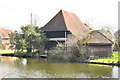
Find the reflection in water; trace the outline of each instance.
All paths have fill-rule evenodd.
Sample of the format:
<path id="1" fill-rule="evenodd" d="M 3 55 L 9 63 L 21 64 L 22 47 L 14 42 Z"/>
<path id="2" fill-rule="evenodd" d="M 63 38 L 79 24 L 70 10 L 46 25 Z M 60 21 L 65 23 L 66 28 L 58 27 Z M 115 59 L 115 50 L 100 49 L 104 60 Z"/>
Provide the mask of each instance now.
<path id="1" fill-rule="evenodd" d="M 2 64 L 7 63 L 11 64 L 15 62 L 18 58 L 16 57 L 3 57 L 2 56 L 1 61 Z"/>
<path id="2" fill-rule="evenodd" d="M 22 59 L 22 64 L 25 65 L 27 64 L 27 59 L 25 58 Z"/>
<path id="3" fill-rule="evenodd" d="M 118 78 L 118 67 L 114 66 L 116 67 L 113 67 L 112 74 L 113 79 L 114 78 Z"/>
<path id="4" fill-rule="evenodd" d="M 101 65 L 90 64 L 76 63 L 48 63 L 46 59 L 36 58 L 24 58 L 8 57 L 4 57 L 0 58 L 1 59 L 0 66 L 0 67 L 2 71 L 1 71 L 2 73 L 9 72 L 10 72 L 10 76 L 8 77 L 13 78 L 106 78 L 111 77 L 115 78 L 119 77 L 115 75 L 119 74 L 117 73 L 118 67 L 107 66 Z"/>

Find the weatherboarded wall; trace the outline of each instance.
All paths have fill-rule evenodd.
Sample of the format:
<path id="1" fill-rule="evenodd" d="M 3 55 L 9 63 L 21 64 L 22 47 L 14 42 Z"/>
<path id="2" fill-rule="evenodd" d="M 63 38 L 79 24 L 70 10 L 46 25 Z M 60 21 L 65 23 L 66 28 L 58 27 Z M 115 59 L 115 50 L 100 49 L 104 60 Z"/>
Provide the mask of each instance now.
<path id="1" fill-rule="evenodd" d="M 89 45 L 88 48 L 88 52 L 90 55 L 90 57 L 108 57 L 112 56 L 112 49 L 111 45 Z"/>

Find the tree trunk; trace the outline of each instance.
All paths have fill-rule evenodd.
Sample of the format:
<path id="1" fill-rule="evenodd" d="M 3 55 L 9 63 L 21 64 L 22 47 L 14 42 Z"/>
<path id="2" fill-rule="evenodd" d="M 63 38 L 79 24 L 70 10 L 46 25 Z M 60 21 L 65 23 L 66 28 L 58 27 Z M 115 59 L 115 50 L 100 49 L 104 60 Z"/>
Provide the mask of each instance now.
<path id="1" fill-rule="evenodd" d="M 27 53 L 31 53 L 32 52 L 32 48 L 27 48 Z"/>

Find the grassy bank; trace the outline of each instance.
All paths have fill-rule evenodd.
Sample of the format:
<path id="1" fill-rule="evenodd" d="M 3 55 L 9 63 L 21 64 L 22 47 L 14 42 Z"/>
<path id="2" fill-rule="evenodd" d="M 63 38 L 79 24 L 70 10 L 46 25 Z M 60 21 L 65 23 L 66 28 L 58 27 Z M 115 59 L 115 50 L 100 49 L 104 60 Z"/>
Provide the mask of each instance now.
<path id="1" fill-rule="evenodd" d="M 92 60 L 88 61 L 91 62 L 104 63 L 115 63 L 115 64 L 119 62 L 118 57 L 118 51 L 114 51 L 112 55 L 114 56 L 110 57 L 106 57 Z M 0 54 L 9 54 L 14 53 L 14 50 L 0 50 Z M 22 56 L 26 54 L 18 54 L 16 53 L 17 56 Z M 25 50 L 24 52 L 26 52 Z"/>
<path id="2" fill-rule="evenodd" d="M 3 56 L 9 56 L 22 57 L 40 57 L 39 53 L 37 52 L 32 52 L 28 54 L 26 50 L 24 50 L 21 52 L 22 51 L 15 52 L 15 50 L 0 50 L 0 54 Z M 38 50 L 33 50 L 36 51 Z M 42 56 L 43 56 L 43 55 L 42 54 Z"/>
<path id="3" fill-rule="evenodd" d="M 9 54 L 14 53 L 14 50 L 0 50 L 0 54 Z"/>
<path id="4" fill-rule="evenodd" d="M 94 62 L 107 63 L 118 63 L 119 59 L 118 61 L 118 51 L 113 51 L 113 54 L 112 55 L 114 56 L 110 57 L 106 57 L 98 59 L 91 60 L 88 62 Z"/>

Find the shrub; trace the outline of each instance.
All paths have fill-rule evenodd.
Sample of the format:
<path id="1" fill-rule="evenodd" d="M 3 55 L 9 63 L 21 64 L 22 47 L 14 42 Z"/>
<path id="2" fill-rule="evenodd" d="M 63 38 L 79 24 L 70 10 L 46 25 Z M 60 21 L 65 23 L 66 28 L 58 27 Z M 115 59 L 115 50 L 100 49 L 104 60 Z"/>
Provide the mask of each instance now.
<path id="1" fill-rule="evenodd" d="M 69 47 L 69 44 L 66 48 L 65 44 L 60 44 L 62 43 L 59 44 L 53 49 L 48 53 L 48 59 L 51 60 L 51 59 L 55 61 L 58 60 L 58 61 L 61 60 L 59 61 L 70 62 L 74 62 L 85 61 L 89 58 L 89 54 L 88 56 L 86 49 L 86 45 L 79 43 L 75 43 L 77 44 L 71 45 Z"/>
<path id="2" fill-rule="evenodd" d="M 4 50 L 8 49 L 7 48 L 6 44 L 2 44 L 2 49 Z"/>

